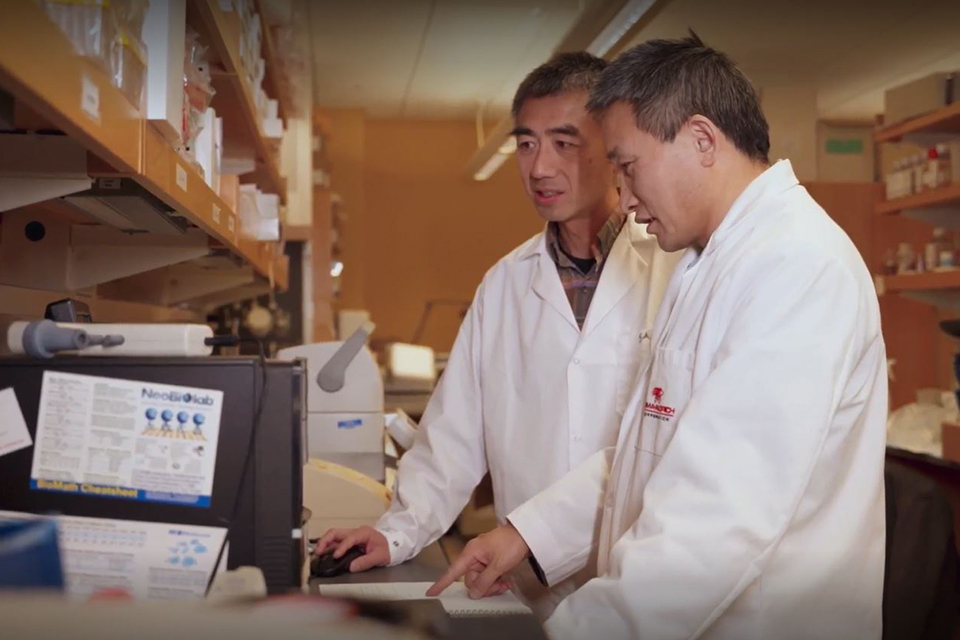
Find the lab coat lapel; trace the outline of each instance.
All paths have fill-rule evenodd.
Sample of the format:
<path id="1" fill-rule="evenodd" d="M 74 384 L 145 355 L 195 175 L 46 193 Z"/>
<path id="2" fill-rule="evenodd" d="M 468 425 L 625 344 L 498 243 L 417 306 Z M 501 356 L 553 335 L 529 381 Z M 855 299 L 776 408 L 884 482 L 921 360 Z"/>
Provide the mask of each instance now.
<path id="1" fill-rule="evenodd" d="M 606 259 L 596 291 L 592 300 L 584 323 L 583 338 L 587 338 L 592 332 L 619 302 L 633 286 L 645 280 L 648 267 L 647 261 L 637 252 L 632 243 L 629 219 L 615 241 Z"/>
<path id="2" fill-rule="evenodd" d="M 535 293 L 550 306 L 578 332 L 580 332 L 569 301 L 564 290 L 555 265 L 545 247 L 539 253 L 538 261 L 533 278 L 532 287 Z"/>

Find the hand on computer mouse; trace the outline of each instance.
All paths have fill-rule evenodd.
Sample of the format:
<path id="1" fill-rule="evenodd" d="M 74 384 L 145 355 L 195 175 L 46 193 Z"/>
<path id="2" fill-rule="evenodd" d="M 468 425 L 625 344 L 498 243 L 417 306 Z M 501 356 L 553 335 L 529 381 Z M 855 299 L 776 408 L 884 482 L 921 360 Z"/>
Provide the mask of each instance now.
<path id="1" fill-rule="evenodd" d="M 348 568 L 351 573 L 361 572 L 379 566 L 387 566 L 390 561 L 389 545 L 385 536 L 368 525 L 352 529 L 330 529 L 318 541 L 315 552 L 318 556 L 323 554 L 329 550 L 333 549 L 332 559 L 339 559 L 354 547 L 359 547 L 364 553 L 351 561 Z"/>

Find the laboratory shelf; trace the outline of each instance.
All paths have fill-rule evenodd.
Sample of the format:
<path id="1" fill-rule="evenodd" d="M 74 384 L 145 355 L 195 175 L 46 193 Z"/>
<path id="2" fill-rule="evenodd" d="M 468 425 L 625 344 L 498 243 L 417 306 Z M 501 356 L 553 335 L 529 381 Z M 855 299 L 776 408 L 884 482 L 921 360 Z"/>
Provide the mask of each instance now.
<path id="1" fill-rule="evenodd" d="M 934 291 L 940 291 L 954 289 L 960 289 L 960 268 L 954 270 L 913 274 L 906 274 L 891 276 L 883 276 L 884 291 L 891 293 Z"/>
<path id="2" fill-rule="evenodd" d="M 960 101 L 928 114 L 900 123 L 881 128 L 874 133 L 874 139 L 876 143 L 893 142 L 898 142 L 912 135 L 939 134 L 949 134 L 960 135 Z"/>
<path id="3" fill-rule="evenodd" d="M 17 2 L 5 7 L 0 26 L 0 87 L 55 128 L 70 136 L 92 154 L 87 166 L 90 175 L 130 177 L 209 235 L 211 248 L 224 247 L 239 256 L 273 287 L 286 289 L 289 266 L 277 242 L 257 242 L 240 237 L 238 215 L 206 184 L 200 172 L 185 160 L 112 84 L 108 76 L 92 63 L 74 54 L 71 44 L 37 3 Z M 251 95 L 240 76 L 231 81 L 238 90 L 239 111 L 246 114 L 242 122 L 225 122 L 224 132 L 244 127 L 264 159 L 254 177 L 263 190 L 285 196 L 284 182 L 260 130 Z M 227 19 L 215 0 L 190 3 L 210 18 L 214 43 L 218 42 L 222 53 L 235 65 L 238 26 Z"/>
<path id="4" fill-rule="evenodd" d="M 225 12 L 220 8 L 218 0 L 198 0 L 188 4 L 188 23 L 200 33 L 202 39 L 212 47 L 212 56 L 222 69 L 212 67 L 213 85 L 216 91 L 212 104 L 218 116 L 223 118 L 224 152 L 228 154 L 252 152 L 256 159 L 255 171 L 240 178 L 244 182 L 255 182 L 263 192 L 279 194 L 282 204 L 286 202 L 285 182 L 280 173 L 277 153 L 263 132 L 254 97 L 254 91 L 249 82 L 241 61 L 239 47 L 241 26 L 237 12 Z M 276 70 L 270 70 L 271 78 L 277 75 Z"/>
<path id="5" fill-rule="evenodd" d="M 955 207 L 960 209 L 960 183 L 955 183 L 925 192 L 891 200 L 879 200 L 875 207 L 875 212 L 879 214 L 895 214 L 905 210 L 918 209 L 933 207 Z"/>
<path id="6" fill-rule="evenodd" d="M 49 20 L 41 7 L 31 1 L 6 3 L 0 23 L 0 85 L 34 111 L 121 172 L 136 173 L 140 167 L 140 144 L 143 121 L 135 108 L 112 84 L 107 75 L 92 63 L 75 55 L 71 45 L 54 23 Z"/>
<path id="7" fill-rule="evenodd" d="M 263 4 L 261 0 L 255 0 L 255 5 L 257 12 L 261 19 L 263 38 L 263 54 L 266 72 L 264 79 L 268 94 L 278 101 L 278 116 L 286 122 L 289 112 L 288 100 L 289 93 L 283 85 L 283 75 L 281 71 L 281 65 L 273 38 L 264 18 Z"/>

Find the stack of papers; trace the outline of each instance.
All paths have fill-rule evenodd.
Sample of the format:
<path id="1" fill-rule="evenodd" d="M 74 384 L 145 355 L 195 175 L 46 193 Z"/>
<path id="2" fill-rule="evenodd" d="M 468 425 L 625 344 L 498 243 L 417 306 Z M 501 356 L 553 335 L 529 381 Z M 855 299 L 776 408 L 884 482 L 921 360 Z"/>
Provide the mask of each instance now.
<path id="1" fill-rule="evenodd" d="M 447 613 L 452 616 L 489 616 L 523 614 L 531 614 L 531 610 L 511 593 L 479 599 L 471 599 L 464 584 L 459 582 L 450 586 L 437 598 Z M 319 587 L 321 595 L 329 597 L 381 600 L 418 600 L 429 599 L 425 594 L 432 584 L 428 582 L 402 583 L 330 584 Z"/>

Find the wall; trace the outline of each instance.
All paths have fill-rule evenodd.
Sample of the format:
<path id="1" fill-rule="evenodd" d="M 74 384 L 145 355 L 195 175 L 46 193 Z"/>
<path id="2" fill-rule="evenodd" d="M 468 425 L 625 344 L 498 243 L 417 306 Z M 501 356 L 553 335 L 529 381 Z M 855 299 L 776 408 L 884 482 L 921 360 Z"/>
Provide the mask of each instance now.
<path id="1" fill-rule="evenodd" d="M 817 179 L 817 138 L 816 125 L 818 117 L 817 104 L 817 91 L 812 87 L 792 84 L 788 86 L 764 86 L 761 91 L 761 106 L 769 124 L 771 145 L 770 160 L 774 162 L 779 159 L 789 159 L 799 180 L 808 181 Z"/>
<path id="2" fill-rule="evenodd" d="M 456 303 L 434 307 L 419 341 L 443 352 L 451 347 L 463 313 L 487 269 L 511 249 L 542 229 L 543 224 L 524 194 L 513 158 L 489 180 L 480 184 L 465 177 L 463 169 L 476 147 L 475 123 L 455 121 L 364 120 L 359 128 L 354 120 L 348 137 L 341 129 L 344 119 L 331 111 L 331 157 L 333 189 L 342 195 L 348 215 L 341 243 L 344 266 L 340 308 L 366 308 L 377 325 L 376 339 L 411 341 L 428 301 L 441 300 Z M 360 145 L 346 150 L 333 141 L 356 143 L 357 132 L 363 138 Z M 356 166 L 343 166 L 351 157 L 360 161 L 360 182 L 356 181 Z"/>
<path id="3" fill-rule="evenodd" d="M 329 126 L 327 155 L 330 161 L 332 190 L 341 196 L 349 223 L 345 224 L 339 242 L 342 260 L 346 266 L 342 278 L 340 304 L 341 308 L 364 308 L 364 276 L 367 265 L 365 260 L 363 239 L 365 206 L 364 163 L 365 118 L 361 110 L 332 110 L 324 112 Z"/>

